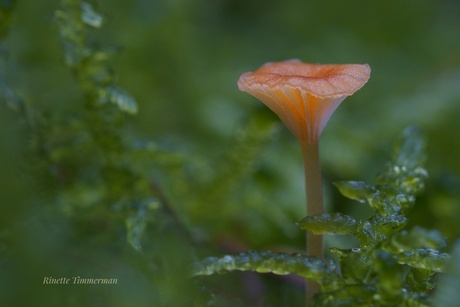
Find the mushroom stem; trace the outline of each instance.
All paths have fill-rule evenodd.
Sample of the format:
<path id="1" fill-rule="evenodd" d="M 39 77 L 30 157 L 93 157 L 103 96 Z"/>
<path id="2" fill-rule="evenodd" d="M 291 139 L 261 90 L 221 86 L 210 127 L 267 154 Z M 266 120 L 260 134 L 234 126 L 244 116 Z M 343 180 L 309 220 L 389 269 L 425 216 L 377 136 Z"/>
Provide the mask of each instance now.
<path id="1" fill-rule="evenodd" d="M 319 145 L 317 140 L 309 143 L 301 141 L 304 164 L 307 205 L 307 216 L 322 214 L 323 212 L 322 185 L 321 172 L 319 158 Z M 316 235 L 310 232 L 307 232 L 307 255 L 322 258 L 324 258 L 323 243 L 323 235 Z M 306 290 L 307 306 L 309 306 L 311 300 L 316 293 L 319 292 L 319 285 L 315 282 L 311 281 L 307 281 Z"/>

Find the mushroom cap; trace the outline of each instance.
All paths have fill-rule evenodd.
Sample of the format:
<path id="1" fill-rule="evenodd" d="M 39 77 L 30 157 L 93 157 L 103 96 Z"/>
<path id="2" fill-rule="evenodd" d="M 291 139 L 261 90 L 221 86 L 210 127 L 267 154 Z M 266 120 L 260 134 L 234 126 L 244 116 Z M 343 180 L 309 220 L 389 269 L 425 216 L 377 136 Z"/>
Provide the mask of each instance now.
<path id="1" fill-rule="evenodd" d="M 267 63 L 257 70 L 253 72 L 249 72 L 242 74 L 238 82 L 240 90 L 248 92 L 250 88 L 255 89 L 258 87 L 270 88 L 283 87 L 288 87 L 297 88 L 319 98 L 328 98 L 342 96 L 350 96 L 362 87 L 368 80 L 370 76 L 370 67 L 366 64 L 329 64 L 325 65 L 304 63 L 298 60 L 291 60 L 289 61 Z"/>
<path id="2" fill-rule="evenodd" d="M 267 63 L 254 72 L 243 73 L 238 81 L 239 89 L 252 95 L 260 100 L 279 116 L 283 122 L 302 144 L 317 142 L 330 117 L 343 100 L 357 91 L 367 82 L 370 76 L 370 67 L 366 64 L 359 64 L 323 65 L 302 63 L 297 59 L 283 62 Z"/>

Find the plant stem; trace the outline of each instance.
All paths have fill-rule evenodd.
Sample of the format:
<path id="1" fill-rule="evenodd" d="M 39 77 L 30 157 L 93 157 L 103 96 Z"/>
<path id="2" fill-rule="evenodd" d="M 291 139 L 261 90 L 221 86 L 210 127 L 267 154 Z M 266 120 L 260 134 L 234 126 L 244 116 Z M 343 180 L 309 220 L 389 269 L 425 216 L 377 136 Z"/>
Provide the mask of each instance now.
<path id="1" fill-rule="evenodd" d="M 307 207 L 307 216 L 317 215 L 323 213 L 322 185 L 321 172 L 319 158 L 319 145 L 317 141 L 311 143 L 301 142 L 304 164 Z M 307 255 L 322 258 L 324 258 L 323 243 L 323 235 L 315 235 L 311 232 L 307 232 Z M 319 290 L 319 285 L 315 282 L 311 281 L 307 281 L 306 286 L 306 290 L 307 306 L 309 306 L 312 298 Z"/>

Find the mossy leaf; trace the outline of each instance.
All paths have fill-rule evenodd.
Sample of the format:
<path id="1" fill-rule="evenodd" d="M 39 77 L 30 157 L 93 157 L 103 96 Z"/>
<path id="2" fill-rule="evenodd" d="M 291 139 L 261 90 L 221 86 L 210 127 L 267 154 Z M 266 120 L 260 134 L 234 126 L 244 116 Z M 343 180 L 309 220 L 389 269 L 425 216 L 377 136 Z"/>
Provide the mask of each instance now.
<path id="1" fill-rule="evenodd" d="M 454 246 L 452 253 L 452 258 L 449 262 L 446 271 L 440 278 L 439 282 L 434 299 L 434 306 L 452 307 L 456 307 L 460 305 L 460 240 L 457 240 Z"/>
<path id="2" fill-rule="evenodd" d="M 334 183 L 339 190 L 341 194 L 348 198 L 358 201 L 363 203 L 369 200 L 377 191 L 374 187 L 367 184 L 361 181 L 339 181 Z"/>
<path id="3" fill-rule="evenodd" d="M 342 235 L 356 233 L 357 231 L 357 223 L 352 217 L 347 215 L 343 215 L 339 213 L 334 213 L 330 214 L 326 213 L 320 215 L 308 216 L 301 220 L 298 224 L 300 228 L 304 230 L 309 231 L 315 234 L 340 234 Z"/>
<path id="4" fill-rule="evenodd" d="M 404 264 L 417 268 L 425 269 L 437 272 L 441 272 L 445 271 L 446 265 L 451 257 L 447 253 L 443 253 L 436 250 L 431 249 L 427 248 L 422 248 L 413 251 L 409 251 L 398 254 L 397 257 L 399 263 Z"/>
<path id="5" fill-rule="evenodd" d="M 421 227 L 417 226 L 412 229 L 408 231 L 406 230 L 399 232 L 391 237 L 391 238 L 382 244 L 382 249 L 390 252 L 397 253 L 413 250 L 421 248 L 442 249 L 446 247 L 447 243 L 445 239 L 439 231 L 433 230 L 428 230 Z"/>
<path id="6" fill-rule="evenodd" d="M 91 4 L 86 2 L 81 2 L 80 5 L 82 13 L 81 15 L 81 19 L 83 23 L 87 25 L 95 28 L 99 28 L 102 26 L 103 22 L 103 18 L 100 14 L 96 12 Z"/>
<path id="7" fill-rule="evenodd" d="M 212 257 L 203 260 L 195 264 L 193 275 L 209 275 L 217 273 L 224 273 L 237 270 L 244 271 L 253 271 L 261 273 L 273 273 L 279 275 L 295 274 L 307 279 L 316 281 L 326 290 L 331 290 L 339 288 L 342 284 L 342 280 L 328 265 L 325 261 L 315 257 L 311 257 L 301 254 L 293 254 L 266 252 L 259 252 L 252 251 L 235 255 L 227 255 L 220 258 Z"/>
<path id="8" fill-rule="evenodd" d="M 127 232 L 127 239 L 129 243 L 135 250 L 140 251 L 142 250 L 141 240 L 145 229 L 148 223 L 153 211 L 159 208 L 159 202 L 155 199 L 147 199 L 142 202 L 137 203 L 132 205 L 132 209 L 130 213 L 125 220 L 125 224 Z"/>
<path id="9" fill-rule="evenodd" d="M 404 194 L 415 195 L 419 194 L 425 187 L 424 182 L 428 175 L 427 171 L 423 167 L 426 159 L 425 152 L 425 141 L 420 130 L 415 127 L 409 127 L 404 130 L 400 140 L 395 145 L 391 161 L 387 165 L 383 172 L 378 175 L 375 182 L 380 185 L 389 185 L 394 187 Z"/>
<path id="10" fill-rule="evenodd" d="M 107 90 L 109 101 L 117 105 L 119 109 L 127 113 L 132 114 L 136 114 L 138 109 L 137 106 L 136 100 L 124 90 L 121 88 L 117 86 L 110 86 L 105 90 Z"/>

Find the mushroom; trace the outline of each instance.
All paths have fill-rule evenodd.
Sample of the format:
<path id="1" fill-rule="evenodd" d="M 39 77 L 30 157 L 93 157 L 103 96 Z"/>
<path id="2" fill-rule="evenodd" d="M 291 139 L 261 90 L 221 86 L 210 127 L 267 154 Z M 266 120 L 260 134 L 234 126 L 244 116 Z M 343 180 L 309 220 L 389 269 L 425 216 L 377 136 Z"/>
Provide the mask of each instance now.
<path id="1" fill-rule="evenodd" d="M 267 63 L 254 72 L 247 72 L 242 74 L 238 82 L 239 89 L 252 95 L 260 100 L 279 116 L 283 122 L 302 144 L 306 143 L 311 144 L 316 143 L 330 117 L 343 100 L 357 91 L 366 83 L 370 75 L 370 67 L 366 64 L 323 65 L 302 63 L 297 59 L 283 62 Z"/>
<path id="2" fill-rule="evenodd" d="M 257 98 L 279 116 L 282 121 L 295 136 L 301 144 L 305 171 L 305 181 L 307 201 L 307 216 L 323 214 L 322 186 L 319 158 L 319 138 L 332 114 L 344 99 L 359 90 L 369 80 L 371 68 L 366 64 L 321 65 L 304 63 L 298 60 L 288 60 L 290 61 L 267 63 L 256 71 L 243 73 L 238 82 L 239 89 Z M 309 232 L 307 236 L 307 255 L 323 258 L 323 240 L 321 235 L 315 235 Z M 318 290 L 317 286 L 310 288 L 310 297 Z"/>

